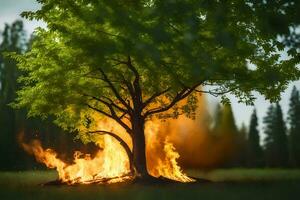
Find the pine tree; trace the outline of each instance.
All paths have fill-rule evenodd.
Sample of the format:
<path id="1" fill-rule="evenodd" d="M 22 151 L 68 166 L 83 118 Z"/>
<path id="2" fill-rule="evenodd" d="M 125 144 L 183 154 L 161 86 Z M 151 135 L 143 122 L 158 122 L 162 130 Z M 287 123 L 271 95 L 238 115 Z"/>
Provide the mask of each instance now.
<path id="1" fill-rule="evenodd" d="M 288 115 L 289 129 L 289 142 L 290 158 L 290 162 L 291 166 L 298 167 L 300 167 L 300 144 L 299 146 L 300 138 L 300 105 L 299 92 L 295 86 L 294 85 L 291 95 L 290 99 Z"/>
<path id="2" fill-rule="evenodd" d="M 232 108 L 230 104 L 226 104 L 223 106 L 221 122 L 224 129 L 229 131 L 229 133 L 234 134 L 236 134 L 238 132 L 238 128 L 237 128 L 233 112 Z"/>
<path id="3" fill-rule="evenodd" d="M 215 109 L 213 117 L 213 131 L 211 131 L 215 134 L 219 134 L 217 133 L 221 131 L 219 130 L 223 127 L 219 127 L 221 126 L 222 116 L 222 110 L 223 112 L 222 108 L 223 109 L 221 105 L 218 103 Z"/>
<path id="4" fill-rule="evenodd" d="M 236 166 L 239 167 L 245 167 L 247 163 L 247 128 L 245 124 L 243 122 L 239 130 L 238 131 L 237 142 L 236 159 Z"/>
<path id="5" fill-rule="evenodd" d="M 272 164 L 271 160 L 274 160 L 274 153 L 273 155 L 274 149 L 274 125 L 273 127 L 274 119 L 274 106 L 272 105 L 270 105 L 267 111 L 266 115 L 263 120 L 264 126 L 264 133 L 266 137 L 265 136 L 264 142 L 264 146 L 265 156 L 266 166 L 271 167 Z"/>
<path id="6" fill-rule="evenodd" d="M 241 142 L 239 132 L 237 127 L 235 121 L 231 105 L 230 104 L 226 104 L 223 106 L 218 106 L 216 110 L 215 119 L 215 124 L 213 132 L 215 135 L 215 139 L 219 141 L 219 145 L 223 148 L 222 152 L 224 157 L 224 167 L 228 167 L 239 166 L 241 162 L 240 161 L 240 146 Z"/>
<path id="7" fill-rule="evenodd" d="M 263 154 L 262 149 L 260 145 L 260 139 L 258 127 L 258 120 L 255 108 L 252 113 L 251 117 L 248 135 L 247 142 L 247 163 L 249 167 L 258 167 L 262 166 L 263 158 Z"/>
<path id="8" fill-rule="evenodd" d="M 72 157 L 71 151 L 76 147 L 77 151 L 81 147 L 79 142 L 75 143 L 71 134 L 63 134 L 63 130 L 54 125 L 51 119 L 42 120 L 35 118 L 26 118 L 25 109 L 17 110 L 10 107 L 9 104 L 14 100 L 16 91 L 20 86 L 17 82 L 17 78 L 23 75 L 21 71 L 17 69 L 16 62 L 4 54 L 14 52 L 18 54 L 21 54 L 31 48 L 32 43 L 36 37 L 32 36 L 28 42 L 25 36 L 25 32 L 22 21 L 16 21 L 10 25 L 6 24 L 3 32 L 2 33 L 2 41 L 0 45 L 0 156 L 0 170 L 9 170 L 32 169 L 40 166 L 31 155 L 28 155 L 20 146 L 17 140 L 18 134 L 24 133 L 24 140 L 25 142 L 34 138 L 40 139 L 44 146 L 54 148 L 59 152 L 70 153 L 70 157 Z"/>
<path id="9" fill-rule="evenodd" d="M 284 124 L 286 124 L 283 118 L 283 115 L 281 107 L 277 102 L 276 107 L 276 119 L 275 123 L 276 127 L 276 136 L 278 148 L 278 152 L 279 162 L 283 168 L 288 166 L 289 151 L 288 153 L 288 143 L 286 125 Z"/>
<path id="10" fill-rule="evenodd" d="M 281 107 L 277 102 L 276 106 L 271 105 L 268 110 L 267 115 L 264 119 L 265 126 L 265 130 L 264 132 L 266 136 L 265 141 L 265 147 L 266 165 L 269 167 L 286 167 L 288 163 L 288 154 L 287 139 L 285 123 L 283 119 L 283 115 L 282 112 Z"/>
<path id="11" fill-rule="evenodd" d="M 5 156 L 0 156 L 0 168 L 5 169 L 14 169 L 18 168 L 18 165 L 23 161 L 20 154 L 24 154 L 17 144 L 16 139 L 17 132 L 18 134 L 21 117 L 21 113 L 14 110 L 7 104 L 11 103 L 14 99 L 18 88 L 17 79 L 19 74 L 16 66 L 16 62 L 9 58 L 5 57 L 5 52 L 11 52 L 22 53 L 25 49 L 25 32 L 23 28 L 23 22 L 18 20 L 10 25 L 6 24 L 4 30 L 2 34 L 2 42 L 0 45 L 0 109 L 0 132 L 1 136 L 0 154 Z"/>
<path id="12" fill-rule="evenodd" d="M 234 116 L 232 110 L 232 108 L 230 104 L 226 104 L 223 106 L 218 105 L 215 116 L 215 124 L 214 128 L 216 133 L 229 134 L 236 134 L 238 130 L 236 126 Z"/>
<path id="13" fill-rule="evenodd" d="M 241 128 L 240 126 L 239 133 L 240 137 L 245 138 L 247 137 L 247 131 L 248 133 L 247 128 L 245 124 L 246 123 L 242 123 Z"/>

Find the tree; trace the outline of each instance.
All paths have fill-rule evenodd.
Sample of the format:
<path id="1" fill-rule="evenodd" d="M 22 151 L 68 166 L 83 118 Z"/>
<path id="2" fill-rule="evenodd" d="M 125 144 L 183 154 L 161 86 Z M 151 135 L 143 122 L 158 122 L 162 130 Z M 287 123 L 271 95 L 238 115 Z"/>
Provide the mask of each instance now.
<path id="1" fill-rule="evenodd" d="M 239 166 L 243 164 L 242 153 L 243 155 L 244 139 L 242 133 L 238 129 L 236 125 L 235 120 L 233 113 L 232 108 L 230 104 L 225 104 L 225 105 L 221 107 L 220 104 L 217 108 L 216 113 L 216 121 L 215 119 L 216 125 L 213 131 L 215 134 L 215 140 L 219 140 L 220 144 L 222 147 L 222 152 L 224 156 L 224 166 L 228 167 L 232 167 Z"/>
<path id="2" fill-rule="evenodd" d="M 248 131 L 246 126 L 243 122 L 238 132 L 237 141 L 237 153 L 236 151 L 237 157 L 237 167 L 246 167 L 247 163 L 247 131 Z"/>
<path id="3" fill-rule="evenodd" d="M 221 104 L 218 103 L 215 109 L 215 112 L 213 116 L 214 120 L 213 121 L 213 130 L 212 130 L 214 134 L 218 134 L 218 133 L 221 129 L 221 127 L 220 127 L 222 123 L 223 113 L 223 106 L 222 108 Z"/>
<path id="4" fill-rule="evenodd" d="M 25 107 L 29 108 L 29 115 L 45 117 L 51 115 L 56 117 L 56 123 L 70 131 L 78 131 L 81 136 L 88 134 L 107 134 L 117 139 L 127 152 L 132 170 L 136 175 L 147 177 L 144 128 L 146 121 L 154 117 L 175 117 L 180 114 L 192 116 L 197 101 L 196 92 L 223 96 L 223 101 L 227 101 L 225 93 L 231 93 L 239 97 L 242 102 L 251 103 L 254 99 L 251 91 L 257 91 L 271 100 L 277 100 L 280 93 L 290 81 L 299 78 L 299 71 L 295 66 L 295 55 L 288 60 L 279 61 L 279 51 L 284 43 L 277 40 L 277 35 L 264 33 L 257 16 L 259 9 L 266 6 L 250 1 L 195 1 L 191 0 L 179 1 L 167 0 L 105 1 L 89 0 L 73 1 L 39 0 L 43 7 L 35 12 L 26 12 L 22 15 L 30 19 L 42 19 L 47 25 L 47 29 L 38 29 L 31 51 L 22 56 L 14 56 L 20 67 L 26 74 L 21 80 L 25 85 L 19 92 L 14 107 Z M 132 149 L 115 133 L 105 130 L 91 130 L 95 112 L 115 121 L 126 130 L 133 143 Z M 288 13 L 288 10 L 274 10 L 267 7 L 265 11 L 277 13 Z M 82 131 L 80 128 L 89 119 L 89 131 Z M 180 107 L 177 103 L 186 98 L 188 102 Z M 211 90 L 202 90 L 206 85 L 212 86 Z M 249 68 L 249 62 L 254 65 L 255 69 Z"/>
<path id="5" fill-rule="evenodd" d="M 221 107 L 219 106 L 217 110 L 216 129 L 217 134 L 219 132 L 223 134 L 234 134 L 238 132 L 235 122 L 235 121 L 231 105 L 229 104 L 225 104 L 225 105 Z"/>
<path id="6" fill-rule="evenodd" d="M 274 129 L 273 131 L 274 111 L 274 106 L 271 104 L 268 108 L 266 115 L 263 119 L 264 127 L 264 133 L 266 136 L 264 139 L 264 151 L 266 163 L 266 165 L 269 165 L 269 160 L 271 160 L 270 157 L 273 156 L 272 152 L 271 148 L 272 150 L 273 136 L 272 138 L 273 133 Z M 268 159 L 268 163 L 267 161 Z"/>
<path id="7" fill-rule="evenodd" d="M 265 130 L 264 132 L 266 136 L 265 141 L 265 147 L 266 165 L 269 167 L 286 167 L 288 163 L 288 151 L 286 131 L 285 123 L 283 119 L 283 116 L 282 111 L 280 106 L 277 102 L 275 106 L 271 105 L 268 110 L 267 115 L 264 119 L 265 126 Z"/>
<path id="8" fill-rule="evenodd" d="M 222 154 L 222 163 L 223 167 L 240 167 L 245 165 L 246 149 L 246 137 L 247 129 L 243 123 L 239 130 L 236 124 L 231 105 L 230 104 L 226 104 L 222 106 L 218 104 L 215 111 L 214 118 L 214 124 L 211 132 L 214 133 L 210 137 L 215 143 L 213 148 L 219 148 L 220 150 L 219 154 Z"/>
<path id="9" fill-rule="evenodd" d="M 16 157 L 22 158 L 20 155 L 24 155 L 21 150 L 16 143 L 16 134 L 19 130 L 18 122 L 19 124 L 21 119 L 21 112 L 17 112 L 7 105 L 12 102 L 16 96 L 16 92 L 18 85 L 16 80 L 19 74 L 17 69 L 15 60 L 9 58 L 5 58 L 4 55 L 5 52 L 13 52 L 22 53 L 25 49 L 25 34 L 22 21 L 16 21 L 10 25 L 6 23 L 2 35 L 2 41 L 0 45 L 0 139 L 1 143 L 0 148 L 1 155 L 0 162 L 1 164 L 0 169 L 14 169 L 18 168 L 18 164 L 24 160 L 20 159 L 16 159 Z"/>
<path id="10" fill-rule="evenodd" d="M 289 138 L 290 162 L 292 166 L 299 167 L 300 165 L 300 145 L 299 147 L 300 135 L 299 131 L 300 129 L 300 105 L 299 92 L 295 86 L 294 86 L 291 94 L 289 108 L 288 114 L 289 130 Z"/>
<path id="11" fill-rule="evenodd" d="M 67 152 L 65 146 L 68 146 L 68 150 L 74 150 L 75 144 L 77 148 L 81 146 L 79 142 L 75 143 L 72 139 L 70 134 L 62 134 L 63 131 L 51 123 L 49 119 L 45 120 L 41 120 L 36 118 L 31 119 L 27 119 L 25 110 L 13 110 L 8 104 L 12 102 L 16 96 L 16 91 L 21 86 L 17 82 L 17 78 L 21 75 L 21 71 L 17 69 L 16 61 L 4 55 L 7 53 L 12 52 L 23 53 L 29 49 L 30 49 L 30 40 L 28 44 L 25 34 L 25 31 L 23 27 L 23 23 L 20 19 L 10 24 L 5 24 L 1 39 L 0 48 L 0 154 L 2 155 L 0 158 L 0 170 L 11 170 L 32 169 L 38 167 L 40 167 L 32 157 L 26 154 L 19 143 L 20 135 L 22 132 L 24 141 L 38 137 L 46 147 L 55 147 L 60 153 L 63 149 L 65 154 Z M 51 144 L 47 144 L 47 142 L 51 142 Z"/>
<path id="12" fill-rule="evenodd" d="M 251 117 L 250 124 L 247 141 L 248 151 L 247 160 L 248 158 L 248 165 L 251 167 L 260 167 L 262 166 L 263 158 L 263 153 L 262 149 L 260 145 L 260 139 L 258 127 L 258 120 L 256 112 L 256 109 L 254 109 L 252 114 Z"/>

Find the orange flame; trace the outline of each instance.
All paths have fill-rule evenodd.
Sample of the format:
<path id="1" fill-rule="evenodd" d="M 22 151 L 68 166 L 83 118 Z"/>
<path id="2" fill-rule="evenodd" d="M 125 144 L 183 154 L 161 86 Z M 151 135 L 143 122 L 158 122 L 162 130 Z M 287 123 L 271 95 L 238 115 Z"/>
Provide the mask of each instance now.
<path id="1" fill-rule="evenodd" d="M 178 158 L 180 157 L 173 144 L 169 142 L 168 137 L 164 142 L 164 151 L 165 155 L 164 159 L 159 158 L 158 163 L 158 165 L 152 170 L 156 175 L 157 176 L 161 176 L 174 180 L 181 182 L 194 182 L 195 180 L 187 176 L 182 170 L 179 166 L 177 162 Z"/>
<path id="2" fill-rule="evenodd" d="M 194 180 L 188 177 L 182 170 L 179 166 L 177 162 L 180 156 L 178 152 L 177 153 L 174 144 L 170 142 L 169 135 L 164 135 L 167 133 L 162 129 L 165 125 L 164 123 L 157 120 L 153 120 L 146 124 L 147 148 L 147 161 L 148 161 L 147 165 L 149 171 L 152 176 L 158 177 L 162 176 L 176 181 L 183 182 L 193 182 Z M 162 134 L 156 134 L 160 132 Z"/>
<path id="3" fill-rule="evenodd" d="M 178 161 L 183 167 L 209 169 L 221 165 L 231 159 L 236 151 L 236 134 L 229 134 L 223 131 L 222 134 L 216 134 L 210 130 L 211 123 L 207 109 L 206 102 L 204 96 L 199 96 L 195 119 L 188 118 L 182 115 L 175 119 L 170 119 L 163 121 L 156 119 L 147 122 L 145 126 L 147 167 L 148 171 L 152 176 L 159 177 L 164 177 L 183 182 L 189 182 L 194 181 L 186 175 L 179 166 Z M 126 152 L 117 140 L 108 135 L 96 135 L 94 141 L 101 149 L 92 157 L 88 155 L 77 152 L 74 155 L 74 160 L 72 164 L 66 163 L 60 159 L 55 151 L 50 149 L 43 149 L 39 141 L 34 141 L 29 144 L 21 142 L 24 149 L 35 156 L 38 162 L 44 163 L 48 168 L 56 168 L 60 180 L 66 183 L 71 184 L 81 183 L 85 184 L 92 183 L 103 183 L 120 182 L 134 178 L 129 175 L 129 161 Z M 125 141 L 132 151 L 132 142 L 130 137 L 124 129 L 118 124 L 112 120 L 100 118 L 97 114 L 94 116 L 96 123 L 90 130 L 103 130 L 115 133 Z M 83 126 L 80 130 L 85 131 Z"/>
<path id="4" fill-rule="evenodd" d="M 96 135 L 96 144 L 102 149 L 97 152 L 93 158 L 88 154 L 84 154 L 79 151 L 74 152 L 73 164 L 68 164 L 60 159 L 55 151 L 51 149 L 45 149 L 44 150 L 39 140 L 34 140 L 29 144 L 21 142 L 22 146 L 28 153 L 33 154 L 38 162 L 43 163 L 49 168 L 54 168 L 57 170 L 59 179 L 62 182 L 69 184 L 109 183 L 120 182 L 133 178 L 134 177 L 129 176 L 130 170 L 128 157 L 125 151 L 118 141 L 108 135 Z M 150 146 L 160 149 L 159 157 L 148 160 L 148 169 L 149 173 L 156 177 L 163 177 L 182 182 L 192 182 L 193 180 L 183 173 L 177 162 L 179 155 L 176 151 L 172 143 L 166 137 L 163 143 L 163 149 L 160 148 L 160 138 L 155 138 L 160 125 L 158 120 L 157 122 L 148 123 L 146 126 L 147 145 L 152 149 Z M 107 119 L 100 121 L 97 125 L 98 129 L 105 130 L 113 132 L 117 132 L 119 136 L 123 138 L 129 145 L 132 149 L 132 145 L 126 135 L 126 132 L 119 127 L 117 123 Z M 156 163 L 154 165 L 150 163 Z"/>
<path id="5" fill-rule="evenodd" d="M 200 162 L 203 166 L 212 165 L 222 160 L 223 145 L 212 145 L 211 138 L 208 133 L 208 129 L 209 124 L 205 119 L 207 112 L 203 96 L 199 96 L 196 120 L 190 119 L 184 116 L 180 116 L 177 120 L 173 119 L 167 120 L 163 122 L 157 119 L 150 120 L 145 124 L 147 168 L 151 175 L 157 177 L 164 177 L 182 182 L 190 182 L 194 181 L 185 174 L 179 166 L 178 160 L 188 163 L 193 162 Z M 44 163 L 48 168 L 57 168 L 59 179 L 63 182 L 70 184 L 82 183 L 83 184 L 107 182 L 105 183 L 120 182 L 132 178 L 129 174 L 130 170 L 129 161 L 126 152 L 117 140 L 108 135 L 96 135 L 94 141 L 102 149 L 97 152 L 93 158 L 90 155 L 79 152 L 74 152 L 74 159 L 72 164 L 68 164 L 58 158 L 56 151 L 49 149 L 43 149 L 39 141 L 34 141 L 30 144 L 22 144 L 25 150 L 35 156 L 38 162 Z M 109 131 L 115 133 L 125 141 L 132 150 L 132 142 L 126 131 L 117 123 L 109 119 L 105 119 L 101 118 L 97 115 L 93 116 L 97 122 L 93 129 Z M 180 154 L 185 154 L 182 159 L 176 150 L 180 150 Z M 197 153 L 198 159 L 189 155 Z M 205 156 L 207 154 L 212 156 Z"/>
<path id="6" fill-rule="evenodd" d="M 107 136 L 104 136 L 105 148 L 97 152 L 93 159 L 89 154 L 83 154 L 77 150 L 74 154 L 73 164 L 68 164 L 63 161 L 57 157 L 57 153 L 51 149 L 43 149 L 40 142 L 37 140 L 33 140 L 30 144 L 22 143 L 23 148 L 29 153 L 34 155 L 37 161 L 45 164 L 49 168 L 54 168 L 57 170 L 59 179 L 61 181 L 68 184 L 75 184 L 79 183 L 84 184 L 108 182 L 106 183 L 121 182 L 131 177 L 126 176 L 129 172 L 128 162 L 127 159 L 126 154 L 119 144 L 111 138 Z"/>

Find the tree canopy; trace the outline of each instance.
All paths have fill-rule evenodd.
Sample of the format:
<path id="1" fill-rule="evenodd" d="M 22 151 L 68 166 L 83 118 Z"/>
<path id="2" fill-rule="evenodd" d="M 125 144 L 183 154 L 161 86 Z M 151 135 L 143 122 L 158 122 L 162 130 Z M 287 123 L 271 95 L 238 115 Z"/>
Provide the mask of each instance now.
<path id="1" fill-rule="evenodd" d="M 296 80 L 299 76 L 299 71 L 295 66 L 299 59 L 295 53 L 285 60 L 280 60 L 280 51 L 287 45 L 277 37 L 281 32 L 276 31 L 272 22 L 267 25 L 271 29 L 265 30 L 266 18 L 261 19 L 262 14 L 266 13 L 270 16 L 281 16 L 285 19 L 290 10 L 294 8 L 290 1 L 280 1 L 284 6 L 277 10 L 278 5 L 268 1 L 203 1 L 186 0 L 182 1 L 164 0 L 109 1 L 85 0 L 67 1 L 47 0 L 39 0 L 43 8 L 35 12 L 24 12 L 23 16 L 32 19 L 44 20 L 48 28 L 36 30 L 36 39 L 32 46 L 31 51 L 21 56 L 15 56 L 19 63 L 19 67 L 27 73 L 20 79 L 24 86 L 19 92 L 15 107 L 29 107 L 29 115 L 55 115 L 59 124 L 64 127 L 74 129 L 88 117 L 90 111 L 96 110 L 105 115 L 109 115 L 116 119 L 129 114 L 137 101 L 141 102 L 140 111 L 145 118 L 169 110 L 181 99 L 189 97 L 188 106 L 177 108 L 175 114 L 190 113 L 195 104 L 194 91 L 220 95 L 230 92 L 238 97 L 242 102 L 251 103 L 254 98 L 251 91 L 256 91 L 266 96 L 267 99 L 276 100 L 281 92 L 291 80 Z M 293 23 L 285 20 L 284 27 L 293 27 Z M 210 91 L 201 91 L 204 86 L 210 86 Z"/>

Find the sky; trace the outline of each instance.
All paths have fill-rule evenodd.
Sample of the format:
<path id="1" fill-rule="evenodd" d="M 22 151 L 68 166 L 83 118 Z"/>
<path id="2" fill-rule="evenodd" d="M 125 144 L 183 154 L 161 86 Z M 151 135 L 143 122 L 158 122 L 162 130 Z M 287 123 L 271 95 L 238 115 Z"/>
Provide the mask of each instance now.
<path id="1" fill-rule="evenodd" d="M 38 3 L 35 2 L 35 0 L 0 0 L 0 30 L 3 30 L 5 22 L 6 23 L 11 23 L 17 19 L 21 19 L 20 14 L 24 11 L 31 11 L 36 10 L 40 7 Z M 45 26 L 42 22 L 38 21 L 31 21 L 23 19 L 25 28 L 28 33 L 34 32 L 32 31 L 38 26 Z"/>
<path id="2" fill-rule="evenodd" d="M 17 19 L 21 19 L 20 14 L 23 11 L 37 10 L 41 6 L 34 0 L 0 0 L 0 31 L 2 31 L 4 27 L 4 23 L 11 23 Z M 241 126 L 242 123 L 249 124 L 251 114 L 253 110 L 253 106 L 247 106 L 244 104 L 238 103 L 238 99 L 232 96 L 230 96 L 232 106 L 237 125 Z M 259 120 L 259 127 L 262 131 L 263 126 L 262 121 L 267 109 L 270 104 L 263 96 L 256 94 L 255 108 L 256 108 Z M 300 81 L 297 81 L 290 84 L 286 91 L 283 92 L 281 98 L 282 96 L 280 103 L 283 109 L 285 119 L 286 118 L 288 109 L 289 99 L 293 85 L 300 89 Z M 44 23 L 40 21 L 29 21 L 23 18 L 25 28 L 29 34 L 33 32 L 35 28 L 40 26 L 45 27 Z M 212 112 L 215 106 L 219 99 L 208 95 L 207 99 L 208 105 L 208 109 Z"/>

